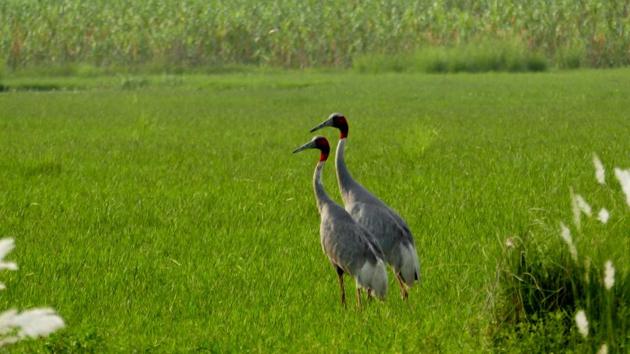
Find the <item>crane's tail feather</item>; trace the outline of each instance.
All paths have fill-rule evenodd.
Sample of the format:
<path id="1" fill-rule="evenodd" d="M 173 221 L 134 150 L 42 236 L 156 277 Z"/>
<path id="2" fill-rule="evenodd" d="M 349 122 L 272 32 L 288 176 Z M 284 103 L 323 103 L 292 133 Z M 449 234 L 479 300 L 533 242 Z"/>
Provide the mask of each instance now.
<path id="1" fill-rule="evenodd" d="M 403 280 L 407 286 L 412 287 L 415 281 L 420 281 L 420 266 L 418 257 L 414 245 L 410 243 L 406 245 L 402 244 L 400 245 L 401 265 L 400 269 L 398 270 Z"/>
<path id="2" fill-rule="evenodd" d="M 386 268 L 384 262 L 379 258 L 375 264 L 371 264 L 369 261 L 364 263 L 364 264 L 358 272 L 356 276 L 357 285 L 367 289 L 372 289 L 376 296 L 382 299 L 386 296 L 388 284 Z"/>

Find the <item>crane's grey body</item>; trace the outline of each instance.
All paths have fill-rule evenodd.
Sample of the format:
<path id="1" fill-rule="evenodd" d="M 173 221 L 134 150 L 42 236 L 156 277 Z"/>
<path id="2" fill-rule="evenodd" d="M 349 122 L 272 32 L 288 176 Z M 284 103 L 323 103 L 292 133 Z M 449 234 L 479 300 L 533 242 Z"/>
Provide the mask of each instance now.
<path id="1" fill-rule="evenodd" d="M 401 277 L 403 282 L 408 286 L 412 286 L 414 282 L 420 280 L 420 267 L 412 235 L 404 220 L 392 209 L 373 195 L 359 183 L 353 179 L 345 164 L 344 153 L 346 139 L 342 137 L 339 141 L 336 154 L 337 179 L 346 210 L 358 224 L 364 227 L 380 246 L 386 261 L 393 267 L 397 277 Z"/>
<path id="2" fill-rule="evenodd" d="M 320 230 L 320 237 L 322 249 L 334 266 L 353 276 L 356 280 L 357 286 L 371 290 L 381 299 L 385 296 L 387 289 L 387 277 L 381 249 L 367 230 L 354 221 L 347 211 L 330 199 L 326 193 L 321 182 L 321 172 L 324 162 L 320 161 L 316 167 L 313 182 L 318 209 L 321 217 Z"/>

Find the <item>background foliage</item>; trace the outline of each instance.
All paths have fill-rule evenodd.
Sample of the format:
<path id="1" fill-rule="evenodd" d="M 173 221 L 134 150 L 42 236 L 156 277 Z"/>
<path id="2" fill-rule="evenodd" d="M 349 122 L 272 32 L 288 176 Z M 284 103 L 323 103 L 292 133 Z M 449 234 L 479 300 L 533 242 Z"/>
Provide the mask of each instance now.
<path id="1" fill-rule="evenodd" d="M 217 1 L 190 0 L 182 1 L 63 0 L 49 1 L 27 0 L 5 0 L 0 3 L 0 55 L 11 68 L 40 65 L 69 67 L 72 72 L 89 70 L 72 64 L 85 64 L 100 67 L 142 66 L 146 69 L 165 70 L 180 70 L 193 67 L 233 64 L 252 64 L 288 67 L 348 67 L 359 55 L 412 54 L 436 47 L 455 47 L 480 41 L 505 41 L 518 44 L 522 51 L 536 53 L 555 65 L 562 67 L 590 66 L 601 67 L 625 65 L 630 62 L 630 18 L 628 1 L 571 0 L 526 2 L 486 0 L 470 2 L 441 0 L 435 1 L 413 1 L 398 0 L 376 1 L 286 0 L 264 1 L 243 0 Z"/>

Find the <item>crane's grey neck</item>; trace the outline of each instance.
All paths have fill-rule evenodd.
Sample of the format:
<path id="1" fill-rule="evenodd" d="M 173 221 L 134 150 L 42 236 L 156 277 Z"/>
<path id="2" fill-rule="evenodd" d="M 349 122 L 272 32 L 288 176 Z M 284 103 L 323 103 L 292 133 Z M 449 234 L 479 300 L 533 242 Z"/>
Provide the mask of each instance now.
<path id="1" fill-rule="evenodd" d="M 313 183 L 318 209 L 320 212 L 325 205 L 332 204 L 333 202 L 326 193 L 322 181 L 322 172 L 325 161 L 319 161 L 315 169 L 313 179 Z"/>
<path id="2" fill-rule="evenodd" d="M 349 195 L 349 193 L 351 190 L 357 183 L 352 177 L 346 165 L 344 156 L 344 152 L 345 148 L 346 138 L 343 138 L 339 140 L 336 152 L 336 158 L 335 158 L 337 178 L 342 197 L 346 202 Z"/>

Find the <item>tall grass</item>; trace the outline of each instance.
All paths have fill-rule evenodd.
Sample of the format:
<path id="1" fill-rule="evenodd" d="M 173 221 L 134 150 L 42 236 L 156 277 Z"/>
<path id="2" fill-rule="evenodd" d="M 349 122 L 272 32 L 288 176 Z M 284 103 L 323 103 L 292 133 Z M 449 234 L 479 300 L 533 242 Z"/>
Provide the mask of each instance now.
<path id="1" fill-rule="evenodd" d="M 599 67 L 626 65 L 630 62 L 630 15 L 627 3 L 615 1 L 602 2 L 597 0 L 540 2 L 499 2 L 488 0 L 464 3 L 444 0 L 417 2 L 398 0 L 357 2 L 279 0 L 267 2 L 249 0 L 211 1 L 193 0 L 171 1 L 73 0 L 46 1 L 28 0 L 5 0 L 0 3 L 0 54 L 12 69 L 29 66 L 82 63 L 98 66 L 138 66 L 171 70 L 200 66 L 234 64 L 251 64 L 290 67 L 307 67 L 320 66 L 349 67 L 357 57 L 365 54 L 386 55 L 398 53 L 411 53 L 426 47 L 454 47 L 477 40 L 518 40 L 525 44 L 525 50 L 541 54 L 555 65 L 562 67 L 590 66 Z"/>
<path id="2" fill-rule="evenodd" d="M 565 351 L 569 348 L 582 352 L 596 352 L 602 348 L 621 353 L 630 351 L 630 274 L 627 268 L 628 261 L 627 246 L 614 234 L 627 232 L 628 205 L 620 201 L 619 194 L 630 196 L 630 182 L 619 176 L 625 170 L 615 169 L 623 193 L 618 193 L 617 188 L 606 186 L 604 166 L 595 155 L 596 178 L 603 193 L 607 195 L 607 202 L 616 207 L 611 211 L 602 206 L 597 216 L 585 198 L 571 190 L 572 226 L 561 222 L 559 228 L 545 221 L 537 221 L 537 231 L 527 233 L 521 237 L 512 237 L 507 239 L 504 246 L 504 260 L 498 274 L 499 296 L 495 321 L 497 331 L 494 336 L 499 348 L 510 347 L 509 343 L 517 342 L 523 350 L 534 352 L 552 352 Z M 611 249 L 627 249 L 621 256 L 615 256 Z M 616 183 L 612 177 L 610 183 Z"/>
<path id="3" fill-rule="evenodd" d="M 420 49 L 411 54 L 387 55 L 363 55 L 354 60 L 353 67 L 360 72 L 413 72 L 442 73 L 504 71 L 514 72 L 535 71 L 545 71 L 549 65 L 547 59 L 541 54 L 529 51 L 520 41 L 481 41 L 453 47 L 428 47 Z"/>

